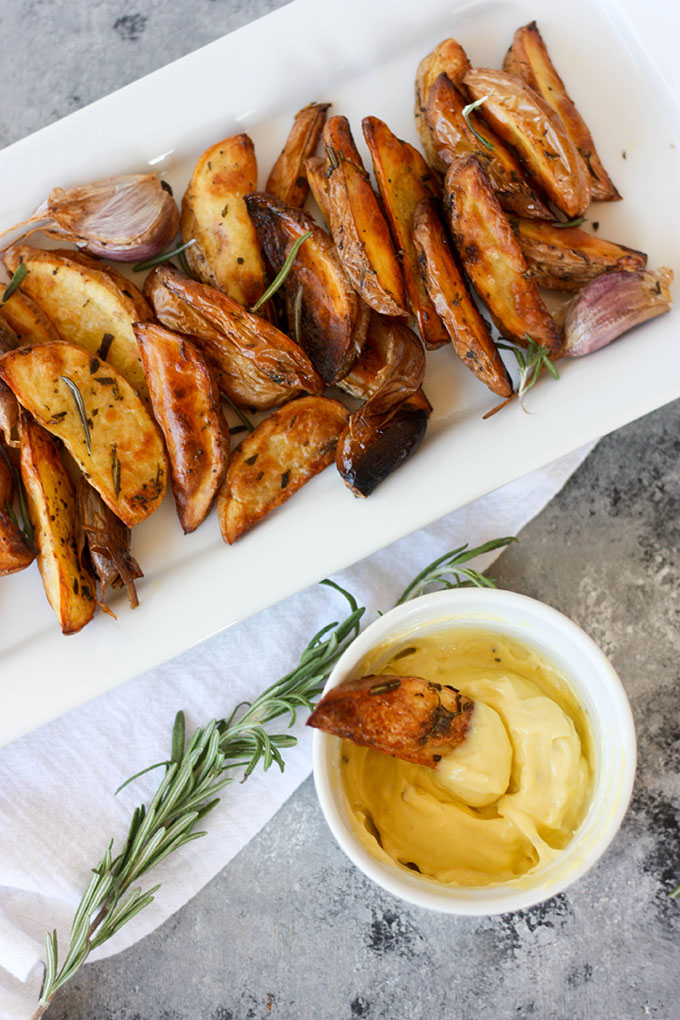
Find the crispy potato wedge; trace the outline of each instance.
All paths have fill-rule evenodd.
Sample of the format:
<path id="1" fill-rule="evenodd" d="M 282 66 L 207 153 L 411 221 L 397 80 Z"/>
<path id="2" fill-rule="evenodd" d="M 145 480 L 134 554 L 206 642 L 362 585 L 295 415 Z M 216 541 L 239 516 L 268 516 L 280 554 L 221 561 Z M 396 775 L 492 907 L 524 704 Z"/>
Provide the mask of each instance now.
<path id="1" fill-rule="evenodd" d="M 383 315 L 408 317 L 402 270 L 397 257 L 390 231 L 353 140 L 347 118 L 336 116 L 327 121 L 323 131 L 326 154 L 330 224 L 331 231 L 340 259 L 355 290 L 371 308 Z"/>
<path id="2" fill-rule="evenodd" d="M 192 272 L 202 281 L 222 291 L 245 307 L 252 307 L 267 287 L 265 267 L 256 234 L 243 201 L 244 196 L 257 188 L 257 163 L 253 143 L 247 134 L 240 134 L 217 143 L 203 153 L 196 166 L 191 180 L 182 200 L 181 215 L 181 232 L 184 243 L 194 239 L 196 243 L 186 249 L 185 255 Z"/>
<path id="3" fill-rule="evenodd" d="M 553 222 L 510 217 L 511 226 L 534 279 L 539 285 L 548 289 L 570 291 L 578 290 L 591 280 L 605 272 L 612 270 L 643 270 L 648 262 L 646 254 L 603 239 L 598 236 L 576 228 L 556 226 Z"/>
<path id="4" fill-rule="evenodd" d="M 620 200 L 621 196 L 608 175 L 597 153 L 590 131 L 567 92 L 563 82 L 553 64 L 535 21 L 515 31 L 513 42 L 505 57 L 503 70 L 520 78 L 552 108 L 561 120 L 569 137 L 584 161 L 591 176 L 592 199 L 605 201 Z"/>
<path id="5" fill-rule="evenodd" d="M 348 375 L 336 384 L 339 388 L 357 398 L 366 401 L 383 385 L 387 376 L 393 372 L 393 366 L 407 362 L 415 367 L 423 357 L 422 343 L 415 333 L 402 322 L 372 313 L 370 319 L 366 342 L 359 358 Z"/>
<path id="6" fill-rule="evenodd" d="M 87 268 L 104 272 L 126 297 L 131 301 L 135 311 L 136 321 L 145 322 L 153 319 L 153 311 L 143 292 L 114 266 L 104 262 L 100 259 L 80 251 L 64 250 L 63 254 L 72 260 Z"/>
<path id="7" fill-rule="evenodd" d="M 99 604 L 104 611 L 115 616 L 104 604 L 107 587 L 118 588 L 125 586 L 129 605 L 134 609 L 139 603 L 134 581 L 144 576 L 130 549 L 131 531 L 106 505 L 98 494 L 81 474 L 76 487 L 76 544 L 81 565 L 89 572 L 98 577 L 100 587 Z"/>
<path id="8" fill-rule="evenodd" d="M 441 75 L 433 83 L 425 110 L 425 120 L 437 157 L 435 165 L 442 173 L 446 171 L 451 162 L 466 155 L 475 154 L 488 172 L 503 208 L 527 217 L 550 217 L 550 211 L 530 185 L 516 156 L 473 112 L 468 113 L 469 125 L 463 115 L 465 100 L 446 75 Z M 479 139 L 475 131 L 491 145 L 492 149 L 487 148 Z"/>
<path id="9" fill-rule="evenodd" d="M 438 192 L 431 172 L 420 153 L 406 142 L 397 138 L 384 122 L 375 117 L 368 117 L 363 120 L 363 132 L 372 157 L 375 175 L 383 204 L 397 248 L 400 252 L 408 304 L 417 322 L 423 341 L 428 349 L 434 349 L 448 342 L 448 335 L 429 298 L 417 266 L 417 256 L 412 239 L 412 223 L 414 210 L 420 200 Z"/>
<path id="10" fill-rule="evenodd" d="M 93 578 L 81 567 L 77 551 L 75 537 L 75 493 L 72 481 L 62 462 L 55 440 L 43 429 L 26 415 L 22 415 L 20 426 L 21 442 L 21 474 L 26 493 L 30 517 L 33 525 L 38 564 L 47 598 L 59 621 L 63 633 L 67 635 L 79 631 L 92 619 L 96 607 Z"/>
<path id="11" fill-rule="evenodd" d="M 171 483 L 180 522 L 185 533 L 193 532 L 207 515 L 226 474 L 229 454 L 229 432 L 220 409 L 218 389 L 206 360 L 190 340 L 155 324 L 136 324 L 135 331 L 149 383 L 154 415 L 164 435 L 170 463 Z"/>
<path id="12" fill-rule="evenodd" d="M 28 271 L 21 290 L 37 304 L 53 325 L 61 339 L 84 348 L 93 355 L 110 363 L 144 399 L 148 399 L 148 389 L 132 326 L 139 318 L 138 302 L 128 296 L 116 285 L 108 272 L 90 267 L 95 261 L 74 253 L 57 250 L 45 251 L 23 245 L 10 248 L 5 255 L 6 265 L 14 272 L 21 261 L 27 266 Z"/>
<path id="13" fill-rule="evenodd" d="M 17 401 L 11 389 L 0 379 L 0 433 L 4 438 L 6 445 L 10 447 L 19 448 L 18 422 L 19 412 Z M 4 320 L 0 319 L 0 356 L 18 347 L 18 337 Z M 0 503 L 0 507 L 4 504 Z"/>
<path id="14" fill-rule="evenodd" d="M 280 291 L 285 297 L 289 322 L 295 331 L 295 322 L 299 321 L 299 342 L 324 382 L 329 385 L 346 375 L 358 356 L 364 343 L 368 324 L 368 309 L 353 289 L 331 239 L 306 212 L 285 205 L 266 193 L 256 193 L 246 197 L 245 201 L 258 233 L 272 276 L 279 272 L 295 242 L 309 230 L 312 234 L 302 245 Z"/>
<path id="15" fill-rule="evenodd" d="M 485 99 L 478 112 L 500 138 L 516 149 L 526 168 L 542 191 L 569 219 L 581 215 L 591 202 L 591 178 L 586 165 L 569 137 L 561 120 L 544 100 L 519 78 L 501 71 L 485 68 L 475 68 L 465 75 L 464 81 L 473 99 Z"/>
<path id="16" fill-rule="evenodd" d="M 508 398 L 513 392 L 511 380 L 485 323 L 472 299 L 465 279 L 457 264 L 433 200 L 424 198 L 419 204 L 414 215 L 414 241 L 419 258 L 419 263 L 428 293 L 451 338 L 454 350 L 464 365 L 495 393 Z"/>
<path id="17" fill-rule="evenodd" d="M 233 454 L 225 482 L 218 496 L 218 513 L 222 537 L 231 544 L 274 509 L 290 498 L 298 489 L 333 461 L 337 440 L 347 422 L 348 410 L 337 401 L 322 397 L 302 397 L 275 411 L 244 439 Z"/>
<path id="18" fill-rule="evenodd" d="M 464 75 L 472 67 L 464 50 L 454 38 L 448 38 L 439 43 L 434 50 L 421 60 L 417 69 L 415 83 L 415 100 L 414 115 L 419 136 L 427 162 L 432 167 L 442 171 L 446 168 L 441 163 L 426 117 L 426 111 L 431 91 L 436 80 L 443 73 L 455 88 L 461 89 Z"/>
<path id="19" fill-rule="evenodd" d="M 159 506 L 166 489 L 168 466 L 160 430 L 133 388 L 111 365 L 94 358 L 83 348 L 61 341 L 25 347 L 5 354 L 0 360 L 0 377 L 9 385 L 20 404 L 36 418 L 39 424 L 63 441 L 79 467 L 113 512 L 130 527 L 141 522 Z M 78 389 L 87 425 L 87 432 L 81 419 L 76 394 L 63 379 L 67 378 Z M 86 442 L 88 433 L 90 438 L 91 453 Z"/>
<path id="20" fill-rule="evenodd" d="M 323 128 L 330 103 L 310 103 L 296 114 L 292 128 L 281 153 L 277 159 L 268 177 L 265 190 L 289 206 L 302 208 L 308 194 L 309 186 L 305 172 L 305 160 L 314 154 Z"/>
<path id="21" fill-rule="evenodd" d="M 475 703 L 450 685 L 442 685 L 417 677 L 374 675 L 346 682 L 335 687 L 326 693 L 309 717 L 307 724 L 362 746 L 372 747 L 385 754 L 432 768 L 464 740 Z"/>
<path id="22" fill-rule="evenodd" d="M 463 266 L 477 292 L 488 308 L 499 331 L 504 337 L 516 343 L 525 344 L 527 334 L 537 343 L 555 352 L 560 346 L 559 331 L 539 294 L 537 285 L 529 275 L 527 264 L 512 229 L 495 195 L 488 176 L 475 156 L 469 156 L 452 164 L 445 181 L 445 204 L 450 220 L 453 242 Z"/>
<path id="23" fill-rule="evenodd" d="M 11 574 L 24 569 L 34 560 L 35 554 L 29 547 L 24 538 L 22 533 L 12 519 L 8 508 L 11 508 L 14 488 L 11 468 L 5 459 L 5 450 L 0 450 L 0 576 Z"/>
<path id="24" fill-rule="evenodd" d="M 61 339 L 57 331 L 45 314 L 33 300 L 19 288 L 0 308 L 0 317 L 13 331 L 17 338 L 17 345 L 41 343 Z"/>
<path id="25" fill-rule="evenodd" d="M 330 210 L 328 182 L 326 175 L 326 165 L 325 160 L 319 157 L 314 156 L 306 159 L 304 165 L 307 178 L 312 195 L 327 225 L 330 223 Z"/>

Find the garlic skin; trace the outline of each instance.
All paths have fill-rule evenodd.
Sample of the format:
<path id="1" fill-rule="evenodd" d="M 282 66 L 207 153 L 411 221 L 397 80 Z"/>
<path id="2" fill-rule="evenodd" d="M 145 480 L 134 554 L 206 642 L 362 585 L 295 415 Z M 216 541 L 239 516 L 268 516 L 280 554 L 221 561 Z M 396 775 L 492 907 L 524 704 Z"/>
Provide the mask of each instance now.
<path id="1" fill-rule="evenodd" d="M 160 254 L 172 243 L 179 229 L 179 212 L 171 193 L 154 174 L 124 175 L 66 189 L 54 188 L 31 220 L 48 219 L 54 220 L 54 228 L 48 228 L 49 235 L 74 242 L 83 250 L 114 261 L 138 261 Z"/>
<path id="2" fill-rule="evenodd" d="M 578 357 L 589 354 L 605 346 L 630 329 L 669 310 L 672 300 L 669 287 L 673 279 L 673 271 L 667 267 L 662 267 L 657 271 L 646 270 L 632 271 L 611 271 L 597 277 L 584 287 L 568 306 L 564 324 L 564 341 L 560 353 L 565 356 Z"/>

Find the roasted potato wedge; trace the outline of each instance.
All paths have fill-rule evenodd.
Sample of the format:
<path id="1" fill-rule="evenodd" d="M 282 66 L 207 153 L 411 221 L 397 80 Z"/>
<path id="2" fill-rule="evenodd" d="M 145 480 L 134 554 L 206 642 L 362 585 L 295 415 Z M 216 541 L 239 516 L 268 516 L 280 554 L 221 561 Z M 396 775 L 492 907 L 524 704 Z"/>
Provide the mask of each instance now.
<path id="1" fill-rule="evenodd" d="M 440 761 L 464 740 L 475 703 L 450 685 L 442 685 L 417 677 L 374 675 L 342 683 L 327 692 L 311 714 L 306 724 L 362 746 L 368 746 L 385 754 L 434 769 Z"/>
<path id="2" fill-rule="evenodd" d="M 23 245 L 10 248 L 5 255 L 6 265 L 14 272 L 21 261 L 27 266 L 28 272 L 22 286 L 22 292 L 32 298 L 51 322 L 61 339 L 84 348 L 93 355 L 110 363 L 144 399 L 148 399 L 148 389 L 132 326 L 140 318 L 138 302 L 125 295 L 105 270 L 92 268 L 94 260 L 73 253 L 56 250 L 45 251 Z"/>
<path id="3" fill-rule="evenodd" d="M 155 324 L 147 323 L 134 326 L 149 384 L 154 415 L 164 435 L 170 463 L 171 483 L 180 522 L 185 533 L 193 532 L 207 515 L 226 474 L 229 451 L 229 433 L 220 409 L 218 389 L 205 358 L 190 340 Z"/>
<path id="4" fill-rule="evenodd" d="M 240 134 L 217 143 L 203 153 L 196 166 L 191 180 L 182 200 L 181 215 L 181 234 L 185 243 L 195 239 L 195 243 L 185 251 L 187 261 L 194 275 L 204 282 L 222 291 L 245 307 L 252 307 L 267 287 L 265 268 L 257 237 L 243 201 L 244 196 L 257 188 L 257 164 L 253 143 L 247 134 Z"/>
<path id="5" fill-rule="evenodd" d="M 135 311 L 136 321 L 145 322 L 153 319 L 153 311 L 143 292 L 115 267 L 97 258 L 80 251 L 65 250 L 63 253 L 72 260 L 87 268 L 104 272 L 126 297 L 131 301 Z"/>
<path id="6" fill-rule="evenodd" d="M 82 471 L 114 513 L 130 527 L 141 522 L 159 506 L 166 489 L 168 467 L 161 432 L 140 398 L 127 381 L 109 364 L 101 362 L 82 348 L 61 340 L 11 351 L 0 358 L 0 376 L 10 387 L 18 400 L 44 428 L 62 440 Z"/>
<path id="7" fill-rule="evenodd" d="M 4 458 L 9 456 L 4 449 L 0 449 L 0 576 L 17 572 L 28 566 L 35 559 L 35 554 L 24 539 L 23 534 L 12 519 L 10 512 L 12 504 L 14 484 L 11 471 L 8 461 Z"/>
<path id="8" fill-rule="evenodd" d="M 475 156 L 469 156 L 452 164 L 445 181 L 445 204 L 450 220 L 453 242 L 463 266 L 477 292 L 488 308 L 501 335 L 516 343 L 525 344 L 527 334 L 537 343 L 555 352 L 560 346 L 559 332 L 540 295 L 536 284 L 529 274 L 527 264 L 512 229 L 495 195 L 488 176 Z"/>
<path id="9" fill-rule="evenodd" d="M 592 192 L 590 175 L 586 165 L 567 133 L 562 121 L 540 96 L 519 78 L 501 71 L 477 67 L 466 74 L 464 81 L 475 100 L 485 99 L 479 109 L 480 114 L 500 138 L 515 148 L 532 178 L 545 195 L 570 219 L 581 215 L 590 204 Z"/>
<path id="10" fill-rule="evenodd" d="M 326 154 L 330 224 L 331 231 L 340 259 L 355 290 L 371 308 L 383 315 L 408 317 L 402 270 L 397 257 L 390 231 L 353 140 L 347 118 L 338 116 L 328 119 L 323 131 Z"/>
<path id="11" fill-rule="evenodd" d="M 134 581 L 144 576 L 130 549 L 131 530 L 108 508 L 99 495 L 81 475 L 76 486 L 76 545 L 81 565 L 90 573 L 96 573 L 100 584 L 99 605 L 107 613 L 114 615 L 104 604 L 107 589 L 125 587 L 130 608 L 136 608 L 139 602 Z"/>
<path id="12" fill-rule="evenodd" d="M 446 168 L 441 163 L 426 117 L 426 111 L 431 91 L 436 80 L 442 73 L 458 89 L 462 88 L 462 81 L 465 74 L 471 67 L 470 62 L 464 50 L 454 38 L 448 38 L 439 43 L 434 50 L 421 60 L 417 69 L 415 83 L 415 100 L 414 115 L 419 136 L 428 164 L 432 167 L 442 171 Z"/>
<path id="13" fill-rule="evenodd" d="M 266 183 L 265 190 L 287 205 L 300 208 L 304 205 L 309 190 L 309 186 L 305 172 L 305 160 L 314 155 L 324 124 L 329 103 L 310 103 L 296 114 L 292 128 L 281 153 L 274 164 Z"/>
<path id="14" fill-rule="evenodd" d="M 39 306 L 20 288 L 0 307 L 0 319 L 12 329 L 17 339 L 17 345 L 41 343 L 49 341 L 61 339 L 55 328 Z"/>
<path id="15" fill-rule="evenodd" d="M 244 439 L 233 454 L 225 482 L 218 496 L 218 513 L 221 532 L 225 541 L 231 544 L 266 515 L 287 500 L 303 485 L 333 461 L 337 440 L 347 422 L 348 413 L 345 407 L 337 401 L 322 397 L 302 397 L 275 411 Z"/>
<path id="16" fill-rule="evenodd" d="M 33 525 L 38 564 L 47 598 L 59 621 L 64 634 L 72 634 L 82 629 L 92 618 L 95 611 L 94 580 L 81 566 L 77 552 L 75 536 L 75 493 L 72 481 L 62 462 L 55 440 L 43 429 L 26 415 L 22 415 L 20 426 L 21 444 L 21 474 L 26 493 L 30 518 Z"/>
<path id="17" fill-rule="evenodd" d="M 368 309 L 353 289 L 331 239 L 321 227 L 304 211 L 287 206 L 264 192 L 246 196 L 245 201 L 256 228 L 272 275 L 278 274 L 295 242 L 309 230 L 312 234 L 302 245 L 281 289 L 286 299 L 289 323 L 299 322 L 299 341 L 324 382 L 329 385 L 346 375 L 358 356 L 364 343 L 368 324 Z"/>
<path id="18" fill-rule="evenodd" d="M 379 390 L 388 376 L 394 372 L 394 366 L 410 364 L 420 372 L 419 366 L 421 362 L 424 370 L 424 354 L 421 341 L 412 330 L 399 320 L 392 319 L 372 313 L 370 319 L 366 342 L 359 358 L 348 375 L 336 384 L 342 390 L 363 401 L 367 400 Z"/>
<path id="19" fill-rule="evenodd" d="M 430 170 L 419 152 L 406 142 L 397 138 L 384 122 L 375 117 L 368 117 L 363 120 L 363 132 L 372 157 L 375 175 L 383 204 L 397 248 L 401 253 L 402 266 L 408 303 L 416 321 L 426 347 L 432 350 L 448 342 L 448 335 L 429 298 L 417 266 L 417 256 L 412 239 L 412 226 L 413 214 L 418 203 L 422 198 L 437 194 L 438 190 Z"/>
<path id="20" fill-rule="evenodd" d="M 553 290 L 576 291 L 596 277 L 611 270 L 643 270 L 647 263 L 646 254 L 603 239 L 598 236 L 576 228 L 556 226 L 553 222 L 510 217 L 511 226 L 534 279 L 541 286 Z"/>
<path id="21" fill-rule="evenodd" d="M 620 200 L 620 195 L 603 166 L 595 147 L 590 131 L 567 92 L 563 82 L 553 64 L 535 21 L 515 31 L 513 42 L 505 58 L 503 70 L 520 78 L 552 108 L 561 120 L 569 137 L 584 161 L 591 176 L 592 199 L 605 201 Z"/>
<path id="22" fill-rule="evenodd" d="M 309 186 L 314 199 L 322 214 L 326 224 L 330 224 L 330 211 L 328 181 L 326 177 L 326 165 L 325 160 L 319 157 L 313 156 L 305 160 L 305 171 Z"/>
<path id="23" fill-rule="evenodd" d="M 469 125 L 463 115 L 465 100 L 446 75 L 441 75 L 433 83 L 425 110 L 425 121 L 438 159 L 432 164 L 444 173 L 454 159 L 472 154 L 476 155 L 489 174 L 503 208 L 527 217 L 550 217 L 550 211 L 530 185 L 516 156 L 472 111 L 468 115 Z M 480 141 L 479 134 L 493 147 L 489 148 Z"/>
<path id="24" fill-rule="evenodd" d="M 4 440 L 7 446 L 19 449 L 18 421 L 19 413 L 17 401 L 11 390 L 4 382 L 0 380 L 0 433 L 4 436 Z M 0 319 L 0 356 L 18 347 L 18 337 L 4 320 Z M 0 503 L 0 507 L 4 504 Z"/>
<path id="25" fill-rule="evenodd" d="M 465 278 L 459 269 L 433 200 L 424 198 L 419 204 L 414 215 L 414 240 L 424 281 L 429 295 L 451 338 L 454 350 L 464 365 L 495 393 L 507 398 L 514 392 L 508 373 L 486 325 L 471 297 Z"/>

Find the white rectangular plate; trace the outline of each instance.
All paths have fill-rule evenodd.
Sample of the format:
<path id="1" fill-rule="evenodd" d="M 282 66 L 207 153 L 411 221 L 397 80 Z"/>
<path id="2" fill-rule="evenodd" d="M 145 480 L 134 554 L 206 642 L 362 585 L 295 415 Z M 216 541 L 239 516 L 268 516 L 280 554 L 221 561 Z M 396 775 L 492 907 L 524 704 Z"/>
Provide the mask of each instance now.
<path id="1" fill-rule="evenodd" d="M 514 404 L 487 422 L 481 419 L 496 399 L 457 362 L 450 348 L 429 355 L 425 389 L 435 409 L 422 449 L 366 501 L 355 500 L 331 468 L 231 548 L 222 543 L 214 514 L 195 535 L 182 536 L 171 499 L 134 533 L 134 551 L 147 576 L 139 585 L 141 604 L 133 613 L 118 599 L 118 622 L 100 613 L 81 634 L 64 638 L 47 604 L 36 568 L 2 580 L 0 587 L 0 745 L 222 629 L 487 492 L 680 396 L 680 352 L 675 315 L 660 318 L 588 359 L 563 365 L 559 384 L 547 378 L 529 394 L 530 415 Z M 372 113 L 384 119 L 397 134 L 417 144 L 412 116 L 414 71 L 418 62 L 442 37 L 458 37 L 476 65 L 499 66 L 516 27 L 533 19 L 537 5 L 518 2 L 420 0 L 417 4 L 353 0 L 340 6 L 299 1 L 175 63 L 12 146 L 0 155 L 0 225 L 22 220 L 53 188 L 153 166 L 164 174 L 180 196 L 199 152 L 218 139 L 246 129 L 255 141 L 263 183 L 296 111 L 311 100 L 331 100 L 334 112 L 347 114 L 359 142 L 361 117 Z M 577 105 L 590 126 L 604 162 L 625 200 L 592 209 L 600 235 L 649 252 L 651 267 L 680 265 L 680 247 L 676 222 L 680 153 L 675 148 L 678 108 L 661 83 L 652 58 L 620 33 L 615 9 L 584 0 L 542 0 L 538 25 Z"/>

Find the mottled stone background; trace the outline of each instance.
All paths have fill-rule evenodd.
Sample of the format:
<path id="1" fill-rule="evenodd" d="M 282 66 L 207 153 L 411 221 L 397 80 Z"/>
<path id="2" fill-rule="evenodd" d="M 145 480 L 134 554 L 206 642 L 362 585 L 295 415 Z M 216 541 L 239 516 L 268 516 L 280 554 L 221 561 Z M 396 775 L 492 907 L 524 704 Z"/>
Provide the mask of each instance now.
<path id="1" fill-rule="evenodd" d="M 49 1014 L 55 1020 L 262 1020 L 277 1016 L 283 1020 L 415 1020 L 529 1018 L 544 1020 L 633 1020 L 648 1015 L 671 1020 L 680 1016 L 680 905 L 668 896 L 680 877 L 678 746 L 680 526 L 680 403 L 673 404 L 603 440 L 561 493 L 522 533 L 521 540 L 495 566 L 500 585 L 541 598 L 571 616 L 602 645 L 621 675 L 632 702 L 639 736 L 639 771 L 633 804 L 620 834 L 600 864 L 568 892 L 535 909 L 488 920 L 452 919 L 402 905 L 363 879 L 334 845 L 321 815 L 309 780 L 264 830 L 208 887 L 153 935 L 121 955 L 88 967 L 58 996 Z M 280 5 L 266 0 L 198 0 L 178 6 L 155 0 L 72 2 L 65 0 L 1 1 L 0 140 L 4 145 Z"/>

